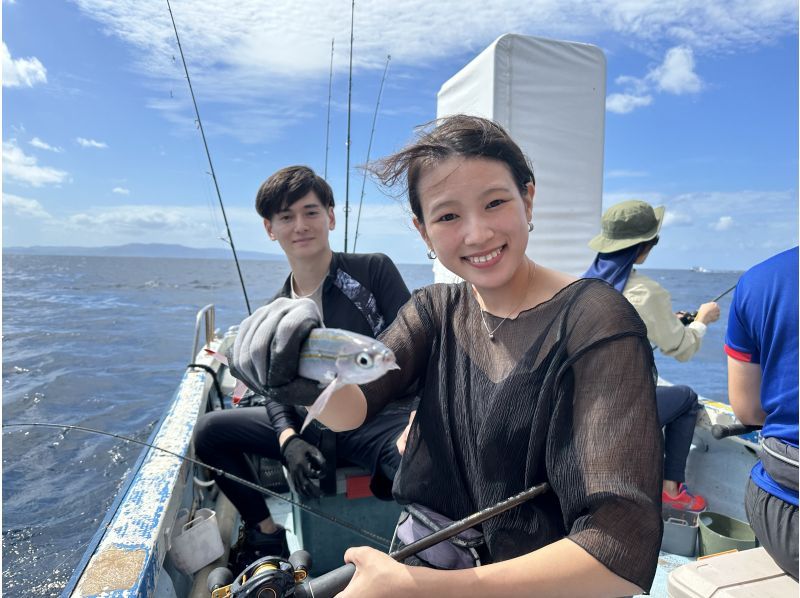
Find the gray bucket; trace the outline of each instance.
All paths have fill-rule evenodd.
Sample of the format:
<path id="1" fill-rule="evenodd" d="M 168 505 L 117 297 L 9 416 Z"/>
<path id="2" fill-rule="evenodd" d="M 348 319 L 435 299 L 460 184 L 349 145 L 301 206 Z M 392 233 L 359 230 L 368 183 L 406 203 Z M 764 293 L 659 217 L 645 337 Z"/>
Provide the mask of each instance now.
<path id="1" fill-rule="evenodd" d="M 732 550 L 746 550 L 757 547 L 757 542 L 754 532 L 748 523 L 719 513 L 705 511 L 699 515 L 700 556 L 705 556 Z"/>

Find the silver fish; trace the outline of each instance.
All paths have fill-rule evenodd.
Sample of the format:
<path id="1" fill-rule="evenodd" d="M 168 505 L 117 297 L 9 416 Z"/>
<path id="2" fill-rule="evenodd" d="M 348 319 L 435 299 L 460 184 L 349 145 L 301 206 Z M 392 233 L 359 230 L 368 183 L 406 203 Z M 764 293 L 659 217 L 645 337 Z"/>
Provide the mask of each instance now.
<path id="1" fill-rule="evenodd" d="M 363 384 L 378 379 L 388 371 L 398 369 L 393 352 L 376 339 L 345 330 L 332 328 L 317 328 L 312 330 L 308 338 L 301 347 L 297 373 L 303 377 L 319 381 L 325 388 L 312 405 L 308 407 L 308 412 L 300 432 L 320 414 L 335 391 L 348 384 Z"/>
<path id="2" fill-rule="evenodd" d="M 313 404 L 309 406 L 301 431 L 320 414 L 335 391 L 348 384 L 363 384 L 378 379 L 388 371 L 399 368 L 392 351 L 376 339 L 342 329 L 328 328 L 314 328 L 301 347 L 298 368 L 299 376 L 320 382 L 320 387 L 324 388 Z M 238 381 L 233 393 L 233 403 L 237 405 L 247 389 L 243 382 Z M 227 366 L 228 362 L 226 356 L 206 348 L 206 352 Z"/>

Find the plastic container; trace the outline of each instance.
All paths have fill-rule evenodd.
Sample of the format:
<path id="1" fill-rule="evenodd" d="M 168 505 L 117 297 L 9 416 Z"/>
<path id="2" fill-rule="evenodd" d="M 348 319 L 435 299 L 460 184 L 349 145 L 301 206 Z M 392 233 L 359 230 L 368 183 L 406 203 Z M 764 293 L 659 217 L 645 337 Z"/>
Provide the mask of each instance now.
<path id="1" fill-rule="evenodd" d="M 748 523 L 739 520 L 719 513 L 704 511 L 699 518 L 700 555 L 705 556 L 732 550 L 748 550 L 757 546 L 757 541 L 754 532 Z"/>
<path id="2" fill-rule="evenodd" d="M 661 546 L 661 551 L 683 556 L 692 557 L 696 555 L 697 551 L 698 527 L 698 513 L 680 510 L 665 506 L 662 509 L 662 518 L 664 522 L 664 529 Z"/>
<path id="3" fill-rule="evenodd" d="M 187 521 L 188 513 L 185 509 L 178 514 L 175 526 L 170 536 L 170 544 L 168 552 L 175 566 L 183 572 L 190 575 L 216 560 L 224 554 L 224 548 L 214 510 L 206 508 L 197 509 L 194 519 Z"/>
<path id="4" fill-rule="evenodd" d="M 762 547 L 749 550 L 716 556 L 683 565 L 670 573 L 667 582 L 667 597 L 672 598 L 762 598 L 785 598 L 798 596 L 798 583 L 783 572 Z"/>

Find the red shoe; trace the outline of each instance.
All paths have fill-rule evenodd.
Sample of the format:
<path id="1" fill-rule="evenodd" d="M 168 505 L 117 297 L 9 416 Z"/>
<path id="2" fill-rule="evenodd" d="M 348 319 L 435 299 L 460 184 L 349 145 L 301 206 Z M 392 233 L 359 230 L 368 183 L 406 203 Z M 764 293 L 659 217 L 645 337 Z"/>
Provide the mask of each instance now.
<path id="1" fill-rule="evenodd" d="M 689 511 L 699 512 L 707 509 L 707 503 L 703 496 L 690 494 L 686 488 L 685 484 L 681 483 L 679 486 L 679 493 L 675 496 L 669 495 L 666 491 L 662 491 L 662 505 L 668 506 L 675 509 Z"/>

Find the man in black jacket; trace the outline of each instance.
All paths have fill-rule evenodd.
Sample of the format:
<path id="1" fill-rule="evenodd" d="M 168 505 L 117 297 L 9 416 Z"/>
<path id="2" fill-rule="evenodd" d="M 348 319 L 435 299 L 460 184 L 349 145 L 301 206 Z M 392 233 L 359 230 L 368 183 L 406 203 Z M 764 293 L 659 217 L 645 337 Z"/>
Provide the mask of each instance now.
<path id="1" fill-rule="evenodd" d="M 355 254 L 335 253 L 330 248 L 329 233 L 335 227 L 334 200 L 330 186 L 306 166 L 292 166 L 276 172 L 261 185 L 256 198 L 256 209 L 263 219 L 269 237 L 280 244 L 287 257 L 292 271 L 276 297 L 309 297 L 317 304 L 326 326 L 340 328 L 375 337 L 394 319 L 399 309 L 411 296 L 393 261 L 383 254 Z M 371 489 L 377 497 L 391 497 L 391 484 L 400 462 L 396 441 L 408 423 L 408 410 L 386 410 L 369 424 L 351 432 L 335 433 L 322 429 L 315 420 L 301 436 L 299 432 L 305 410 L 267 400 L 266 407 L 247 407 L 214 412 L 204 415 L 197 424 L 195 439 L 196 454 L 204 462 L 246 479 L 252 477 L 245 455 L 256 454 L 284 461 L 296 491 L 305 496 L 320 496 L 320 490 L 316 483 L 325 469 L 326 460 L 343 460 L 367 469 L 372 473 Z M 221 477 L 216 482 L 239 511 L 245 523 L 245 547 L 252 557 L 281 554 L 288 555 L 285 530 L 274 522 L 261 494 Z M 335 454 L 323 455 L 320 445 L 330 446 Z M 334 471 L 336 463 L 327 463 Z"/>

